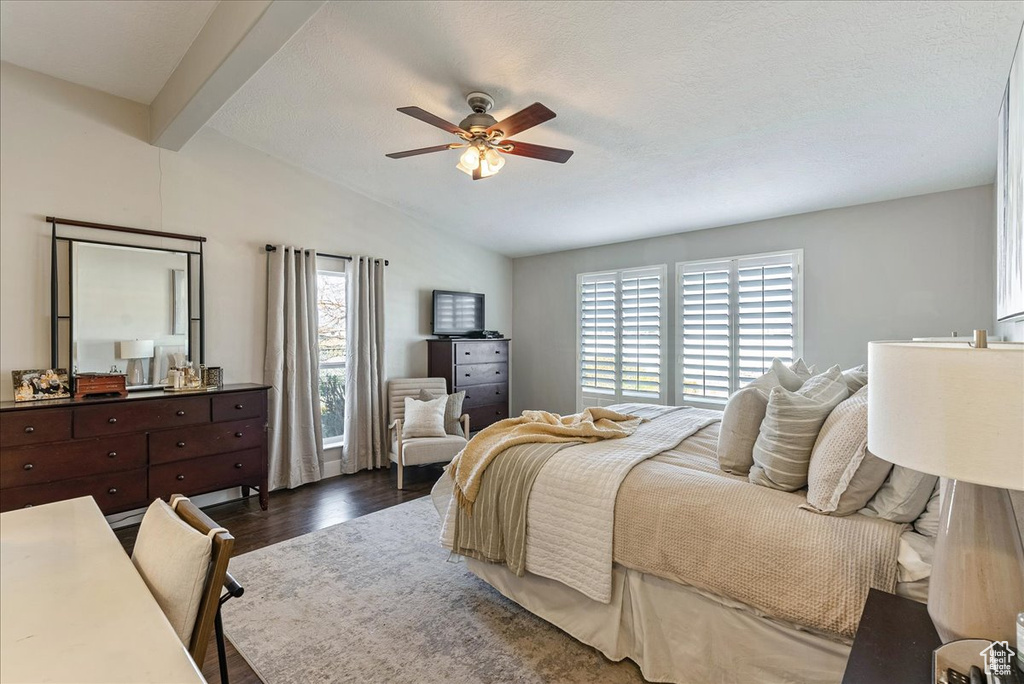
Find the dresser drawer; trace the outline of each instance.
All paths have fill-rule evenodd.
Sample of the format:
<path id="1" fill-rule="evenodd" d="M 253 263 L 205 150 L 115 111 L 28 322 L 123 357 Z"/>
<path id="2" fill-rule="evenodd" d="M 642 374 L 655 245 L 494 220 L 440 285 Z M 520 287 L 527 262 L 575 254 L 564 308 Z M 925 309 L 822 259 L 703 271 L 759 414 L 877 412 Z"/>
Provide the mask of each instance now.
<path id="1" fill-rule="evenodd" d="M 147 466 L 146 438 L 144 434 L 137 434 L 17 448 L 5 450 L 0 458 L 0 487 L 4 488 L 57 481 L 104 473 L 143 468 Z"/>
<path id="2" fill-rule="evenodd" d="M 147 473 L 145 469 L 142 469 L 77 478 L 77 479 L 5 489 L 0 496 L 0 510 L 9 510 L 39 505 L 56 501 L 86 496 L 92 496 L 104 514 L 147 506 L 149 502 L 147 491 Z"/>
<path id="3" fill-rule="evenodd" d="M 504 363 L 495 363 L 493 364 L 479 364 L 459 366 L 454 369 L 454 384 L 458 391 L 473 385 L 507 383 L 508 375 L 508 366 Z"/>
<path id="4" fill-rule="evenodd" d="M 60 441 L 70 439 L 71 435 L 72 413 L 70 409 L 21 409 L 0 413 L 0 447 L 4 448 Z"/>
<path id="5" fill-rule="evenodd" d="M 263 449 L 258 448 L 234 453 L 224 454 L 153 466 L 149 469 L 149 489 L 152 497 L 166 498 L 175 493 L 189 495 L 203 493 L 242 485 L 259 486 L 262 479 Z"/>
<path id="6" fill-rule="evenodd" d="M 508 404 L 506 403 L 467 408 L 464 412 L 470 416 L 470 430 L 474 432 L 478 431 L 498 421 L 509 417 Z"/>
<path id="7" fill-rule="evenodd" d="M 212 398 L 212 421 L 217 422 L 265 417 L 265 394 L 262 390 L 254 392 L 245 392 L 214 396 Z"/>
<path id="8" fill-rule="evenodd" d="M 250 420 L 206 425 L 171 430 L 152 432 L 149 436 L 150 464 L 167 463 L 253 448 L 261 445 L 265 435 L 264 422 L 260 420 L 254 421 Z"/>
<path id="9" fill-rule="evenodd" d="M 469 341 L 454 342 L 454 360 L 455 365 L 507 362 L 508 358 L 508 344 L 504 341 L 483 342 Z"/>
<path id="10" fill-rule="evenodd" d="M 184 425 L 192 425 L 210 422 L 210 396 L 148 401 L 130 401 L 75 408 L 74 413 L 74 434 L 76 438 L 93 437 L 132 432 L 138 432 Z"/>
<path id="11" fill-rule="evenodd" d="M 473 407 L 506 402 L 508 397 L 508 387 L 507 383 L 502 383 L 498 384 L 488 384 L 471 386 L 460 388 L 460 390 L 465 390 L 466 393 L 463 405 L 466 409 Z"/>

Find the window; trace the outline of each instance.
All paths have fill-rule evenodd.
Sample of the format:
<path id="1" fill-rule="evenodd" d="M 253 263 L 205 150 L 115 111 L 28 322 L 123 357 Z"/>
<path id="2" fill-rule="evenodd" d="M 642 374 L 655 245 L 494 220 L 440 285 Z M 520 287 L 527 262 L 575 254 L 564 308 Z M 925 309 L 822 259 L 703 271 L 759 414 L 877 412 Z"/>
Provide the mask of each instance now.
<path id="1" fill-rule="evenodd" d="M 678 403 L 689 400 L 724 402 L 731 392 L 744 386 L 767 371 L 776 357 L 791 363 L 800 354 L 802 344 L 800 295 L 802 250 L 790 252 L 677 264 L 678 292 L 677 354 Z"/>
<path id="2" fill-rule="evenodd" d="M 346 363 L 346 277 L 344 272 L 323 270 L 318 270 L 317 277 L 318 342 L 320 403 L 324 446 L 340 443 L 344 430 Z"/>
<path id="3" fill-rule="evenodd" d="M 579 274 L 578 279 L 578 404 L 580 408 L 590 405 L 607 405 L 623 401 L 664 402 L 664 331 L 666 266 L 588 274 Z"/>

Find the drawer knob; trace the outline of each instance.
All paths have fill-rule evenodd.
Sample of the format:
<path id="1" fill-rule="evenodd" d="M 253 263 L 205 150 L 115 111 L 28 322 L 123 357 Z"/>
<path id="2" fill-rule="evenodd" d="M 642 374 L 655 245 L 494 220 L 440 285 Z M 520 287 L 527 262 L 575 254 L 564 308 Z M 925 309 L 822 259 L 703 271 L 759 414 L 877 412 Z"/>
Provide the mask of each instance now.
<path id="1" fill-rule="evenodd" d="M 240 430 L 239 432 L 235 432 L 234 435 L 236 438 L 240 438 L 244 435 L 243 434 Z"/>
<path id="2" fill-rule="evenodd" d="M 114 417 L 112 417 L 108 419 L 108 423 L 111 424 L 115 424 L 117 423 L 117 419 Z"/>
<path id="3" fill-rule="evenodd" d="M 494 354 L 499 354 L 502 352 L 499 350 L 495 350 Z"/>
<path id="4" fill-rule="evenodd" d="M 501 415 L 501 411 L 500 410 L 496 410 L 495 413 L 495 415 Z"/>
<path id="5" fill-rule="evenodd" d="M 186 445 L 187 444 L 183 441 L 180 441 L 175 445 L 179 448 L 184 448 Z"/>
<path id="6" fill-rule="evenodd" d="M 471 355 L 471 352 L 469 351 L 465 351 L 464 354 L 467 355 Z"/>
<path id="7" fill-rule="evenodd" d="M 31 471 L 34 467 L 33 463 L 28 463 L 23 466 L 24 471 Z"/>
<path id="8" fill-rule="evenodd" d="M 500 371 L 495 371 L 495 375 L 499 375 L 501 374 Z"/>
<path id="9" fill-rule="evenodd" d="M 113 487 L 108 490 L 108 494 L 113 495 L 117 494 L 118 490 L 117 489 Z"/>
<path id="10" fill-rule="evenodd" d="M 24 432 L 28 434 L 34 433 L 34 427 L 32 426 L 27 426 L 24 428 Z"/>
<path id="11" fill-rule="evenodd" d="M 110 458 L 115 458 L 117 457 L 117 453 L 116 451 L 112 451 L 107 454 L 107 456 Z"/>
<path id="12" fill-rule="evenodd" d="M 177 416 L 182 417 L 180 416 L 185 416 L 185 411 L 183 410 L 178 410 L 176 413 Z"/>
<path id="13" fill-rule="evenodd" d="M 242 410 L 244 407 L 244 405 L 240 403 L 235 405 L 235 409 L 238 410 Z"/>
<path id="14" fill-rule="evenodd" d="M 471 374 L 469 373 L 465 373 L 465 377 L 471 377 Z"/>
<path id="15" fill-rule="evenodd" d="M 183 481 L 185 478 L 186 477 L 182 474 L 180 474 L 176 476 L 176 479 L 179 481 Z"/>
<path id="16" fill-rule="evenodd" d="M 235 463 L 234 467 L 237 469 L 241 469 L 243 466 L 243 464 L 241 463 Z"/>
<path id="17" fill-rule="evenodd" d="M 33 506 L 33 504 L 30 503 L 25 505 L 22 507 L 26 509 L 34 507 Z"/>

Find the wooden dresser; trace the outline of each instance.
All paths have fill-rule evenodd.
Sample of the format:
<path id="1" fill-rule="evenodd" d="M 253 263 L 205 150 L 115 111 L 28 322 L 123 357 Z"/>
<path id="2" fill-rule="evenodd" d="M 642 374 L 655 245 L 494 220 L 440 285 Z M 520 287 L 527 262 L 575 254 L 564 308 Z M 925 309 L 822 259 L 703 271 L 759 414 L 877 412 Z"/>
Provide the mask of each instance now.
<path id="1" fill-rule="evenodd" d="M 470 429 L 475 432 L 509 416 L 509 339 L 430 339 L 428 343 L 428 377 L 445 377 L 449 392 L 467 391 L 462 409 L 470 416 Z"/>
<path id="2" fill-rule="evenodd" d="M 157 497 L 166 498 L 175 493 L 194 495 L 240 486 L 246 496 L 251 487 L 258 488 L 262 509 L 268 506 L 267 469 L 267 387 L 260 384 L 229 385 L 212 392 L 171 394 L 160 391 L 133 392 L 129 397 L 95 398 L 0 404 L 0 510 L 4 511 L 82 496 L 93 496 L 104 514 L 144 507 Z"/>

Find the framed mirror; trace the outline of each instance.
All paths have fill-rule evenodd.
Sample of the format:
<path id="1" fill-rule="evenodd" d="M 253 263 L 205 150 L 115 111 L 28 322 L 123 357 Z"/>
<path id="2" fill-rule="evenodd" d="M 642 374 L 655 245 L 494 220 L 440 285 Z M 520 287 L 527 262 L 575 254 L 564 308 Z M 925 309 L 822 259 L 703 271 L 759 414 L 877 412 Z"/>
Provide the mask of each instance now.
<path id="1" fill-rule="evenodd" d="M 124 372 L 129 391 L 164 386 L 169 369 L 204 363 L 205 331 L 204 321 L 202 238 L 58 219 L 52 219 L 52 265 L 51 360 L 54 367 L 68 368 L 72 374 Z M 126 233 L 131 236 L 123 241 L 74 232 L 64 226 Z M 198 242 L 199 250 L 175 245 L 173 241 Z"/>

